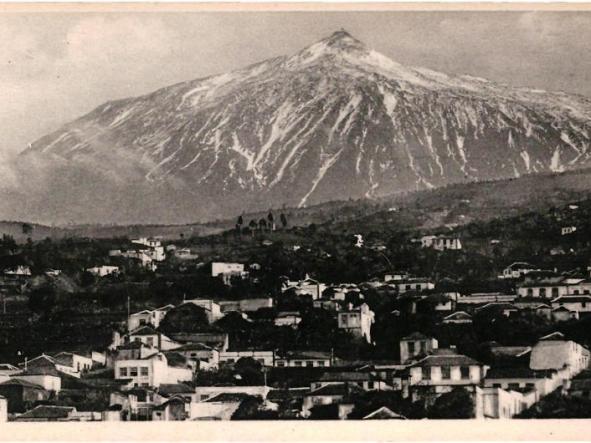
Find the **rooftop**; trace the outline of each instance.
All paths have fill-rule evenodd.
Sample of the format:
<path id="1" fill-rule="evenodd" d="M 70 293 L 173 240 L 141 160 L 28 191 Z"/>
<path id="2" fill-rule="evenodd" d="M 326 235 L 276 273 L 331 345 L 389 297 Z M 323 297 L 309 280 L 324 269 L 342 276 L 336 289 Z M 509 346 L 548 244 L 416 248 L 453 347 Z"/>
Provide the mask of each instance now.
<path id="1" fill-rule="evenodd" d="M 71 413 L 77 410 L 73 407 L 64 406 L 44 405 L 39 405 L 33 409 L 24 413 L 16 418 L 17 420 L 22 419 L 63 419 L 68 418 Z"/>
<path id="2" fill-rule="evenodd" d="M 461 366 L 482 365 L 481 363 L 469 357 L 464 355 L 455 354 L 445 355 L 447 354 L 440 355 L 434 354 L 436 355 L 430 355 L 424 358 L 411 366 L 412 367 L 421 367 L 444 366 Z"/>

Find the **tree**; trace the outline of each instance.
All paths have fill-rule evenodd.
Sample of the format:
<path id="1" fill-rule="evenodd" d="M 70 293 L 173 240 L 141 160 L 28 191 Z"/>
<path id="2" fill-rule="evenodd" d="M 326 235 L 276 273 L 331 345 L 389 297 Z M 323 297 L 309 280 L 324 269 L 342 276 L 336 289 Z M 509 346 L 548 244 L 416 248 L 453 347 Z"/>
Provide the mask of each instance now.
<path id="1" fill-rule="evenodd" d="M 262 365 L 251 357 L 241 357 L 234 365 L 234 370 L 241 380 L 241 384 L 246 385 L 262 385 L 264 382 L 263 368 Z"/>
<path id="2" fill-rule="evenodd" d="M 281 213 L 280 218 L 283 228 L 286 228 L 288 223 L 287 217 L 286 217 L 284 213 Z"/>
<path id="3" fill-rule="evenodd" d="M 474 418 L 474 401 L 470 393 L 465 389 L 461 387 L 455 387 L 452 391 L 443 394 L 435 400 L 433 406 L 429 409 L 427 414 L 428 418 L 441 419 L 461 419 Z"/>
<path id="4" fill-rule="evenodd" d="M 263 218 L 261 218 L 258 223 L 259 230 L 262 232 L 262 231 L 266 230 L 267 226 L 267 223 L 265 219 Z"/>
<path id="5" fill-rule="evenodd" d="M 22 233 L 28 236 L 33 232 L 33 226 L 27 223 L 23 223 L 22 226 Z"/>
<path id="6" fill-rule="evenodd" d="M 251 220 L 249 223 L 249 227 L 253 237 L 258 225 L 257 226 L 257 222 L 255 220 Z"/>
<path id="7" fill-rule="evenodd" d="M 269 212 L 267 216 L 269 230 L 275 230 L 274 216 L 273 216 L 272 212 Z"/>
<path id="8" fill-rule="evenodd" d="M 159 329 L 166 334 L 181 332 L 199 332 L 209 328 L 208 319 L 204 309 L 192 303 L 185 303 L 170 310 L 162 320 Z"/>
<path id="9" fill-rule="evenodd" d="M 236 225 L 236 230 L 238 234 L 241 234 L 242 230 L 242 226 L 244 221 L 242 215 L 240 215 L 237 220 Z"/>
<path id="10" fill-rule="evenodd" d="M 36 313 L 43 314 L 48 314 L 56 304 L 56 294 L 54 288 L 50 286 L 45 286 L 35 289 L 29 294 L 28 305 L 30 310 Z"/>

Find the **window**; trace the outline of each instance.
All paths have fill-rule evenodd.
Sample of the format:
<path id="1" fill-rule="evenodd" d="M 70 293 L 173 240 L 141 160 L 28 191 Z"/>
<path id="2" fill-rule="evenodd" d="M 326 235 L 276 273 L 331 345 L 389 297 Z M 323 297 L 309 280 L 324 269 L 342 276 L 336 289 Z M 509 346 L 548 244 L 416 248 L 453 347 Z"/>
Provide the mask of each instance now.
<path id="1" fill-rule="evenodd" d="M 527 296 L 531 296 L 529 297 L 533 296 L 533 288 L 528 288 L 527 291 Z"/>
<path id="2" fill-rule="evenodd" d="M 302 361 L 295 361 L 294 364 L 297 367 L 301 367 L 302 365 Z"/>
<path id="3" fill-rule="evenodd" d="M 278 361 L 277 363 L 277 367 L 285 367 L 285 362 L 283 361 Z"/>
<path id="4" fill-rule="evenodd" d="M 413 342 L 408 342 L 408 350 L 411 355 L 414 354 L 415 350 L 415 343 Z"/>
<path id="5" fill-rule="evenodd" d="M 582 308 L 585 308 L 586 306 L 586 302 L 582 302 L 581 304 Z"/>
<path id="6" fill-rule="evenodd" d="M 129 368 L 129 375 L 132 377 L 136 377 L 138 374 L 138 368 L 136 367 L 133 367 Z"/>
<path id="7" fill-rule="evenodd" d="M 140 375 L 143 376 L 148 376 L 149 374 L 148 367 L 141 367 L 140 370 Z"/>
<path id="8" fill-rule="evenodd" d="M 412 286 L 410 285 L 406 285 L 406 290 L 411 290 L 412 288 Z"/>
<path id="9" fill-rule="evenodd" d="M 500 383 L 493 383 L 492 387 L 495 388 L 502 388 L 502 384 Z"/>
<path id="10" fill-rule="evenodd" d="M 368 383 L 368 389 L 374 389 L 375 383 L 371 381 L 369 382 Z"/>
<path id="11" fill-rule="evenodd" d="M 546 288 L 541 288 L 539 289 L 540 297 L 545 297 L 546 295 Z"/>
<path id="12" fill-rule="evenodd" d="M 209 397 L 209 395 L 200 395 L 200 401 L 204 401 L 208 399 Z"/>
<path id="13" fill-rule="evenodd" d="M 559 295 L 559 291 L 557 287 L 553 287 L 551 290 L 553 298 L 554 297 L 555 297 Z"/>
<path id="14" fill-rule="evenodd" d="M 463 367 L 460 367 L 461 378 L 464 379 L 469 379 L 470 374 L 470 370 L 469 367 L 461 366 Z"/>
<path id="15" fill-rule="evenodd" d="M 421 368 L 422 374 L 422 379 L 425 380 L 429 380 L 431 377 L 431 368 L 429 367 L 423 367 Z"/>
<path id="16" fill-rule="evenodd" d="M 321 366 L 321 367 L 325 366 L 325 361 L 318 361 L 317 364 L 317 366 Z"/>
<path id="17" fill-rule="evenodd" d="M 148 337 L 147 340 L 147 344 L 152 347 L 154 344 L 154 338 L 152 337 Z"/>
<path id="18" fill-rule="evenodd" d="M 416 290 L 421 290 L 421 286 L 422 285 L 418 284 L 414 287 L 416 287 Z"/>
<path id="19" fill-rule="evenodd" d="M 442 379 L 450 379 L 451 377 L 451 368 L 448 366 L 442 366 L 441 369 Z"/>
<path id="20" fill-rule="evenodd" d="M 306 367 L 313 367 L 313 361 L 307 361 L 305 364 Z"/>
<path id="21" fill-rule="evenodd" d="M 419 343 L 420 345 L 420 349 L 421 353 L 425 353 L 426 351 L 426 343 L 425 341 L 420 341 Z"/>
<path id="22" fill-rule="evenodd" d="M 119 371 L 121 377 L 127 377 L 128 372 L 126 367 L 121 367 Z"/>
<path id="23" fill-rule="evenodd" d="M 264 358 L 261 358 L 257 359 L 257 362 L 261 363 L 263 365 L 265 364 L 265 360 Z"/>
<path id="24" fill-rule="evenodd" d="M 141 383 L 141 386 L 144 387 L 149 387 L 149 383 Z"/>
<path id="25" fill-rule="evenodd" d="M 519 389 L 519 383 L 509 383 L 508 385 L 508 389 Z"/>
<path id="26" fill-rule="evenodd" d="M 197 353 L 191 353 L 190 356 L 192 357 L 196 357 L 197 355 Z"/>
<path id="27" fill-rule="evenodd" d="M 574 289 L 574 294 L 577 295 L 581 294 L 580 293 L 580 292 L 577 288 L 575 291 Z"/>

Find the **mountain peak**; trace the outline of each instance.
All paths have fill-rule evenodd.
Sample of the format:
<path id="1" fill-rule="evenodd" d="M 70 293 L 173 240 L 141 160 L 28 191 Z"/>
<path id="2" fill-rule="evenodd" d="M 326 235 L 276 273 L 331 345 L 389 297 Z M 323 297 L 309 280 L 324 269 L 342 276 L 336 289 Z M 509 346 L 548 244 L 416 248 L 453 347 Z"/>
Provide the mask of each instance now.
<path id="1" fill-rule="evenodd" d="M 331 48 L 346 49 L 364 49 L 365 45 L 360 41 L 355 38 L 348 32 L 343 28 L 339 30 L 334 32 L 327 38 L 321 41 Z"/>

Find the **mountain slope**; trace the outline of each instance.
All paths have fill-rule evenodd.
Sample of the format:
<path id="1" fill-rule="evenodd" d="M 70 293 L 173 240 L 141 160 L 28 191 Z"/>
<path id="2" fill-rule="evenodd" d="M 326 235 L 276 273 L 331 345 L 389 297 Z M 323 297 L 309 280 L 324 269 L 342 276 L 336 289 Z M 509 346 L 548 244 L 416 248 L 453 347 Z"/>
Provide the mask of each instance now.
<path id="1" fill-rule="evenodd" d="M 20 156 L 19 167 L 39 177 L 34 184 L 21 185 L 19 191 L 27 203 L 17 208 L 29 219 L 59 222 L 182 222 L 227 216 L 247 210 L 256 210 L 285 205 L 302 206 L 331 200 L 381 196 L 397 192 L 438 187 L 452 183 L 514 177 L 533 172 L 560 171 L 590 166 L 591 101 L 579 96 L 508 87 L 471 76 L 453 77 L 425 69 L 405 67 L 367 48 L 344 31 L 340 31 L 290 57 L 275 58 L 230 73 L 177 84 L 140 97 L 110 102 L 36 142 Z M 18 212 L 4 215 L 22 219 Z"/>

